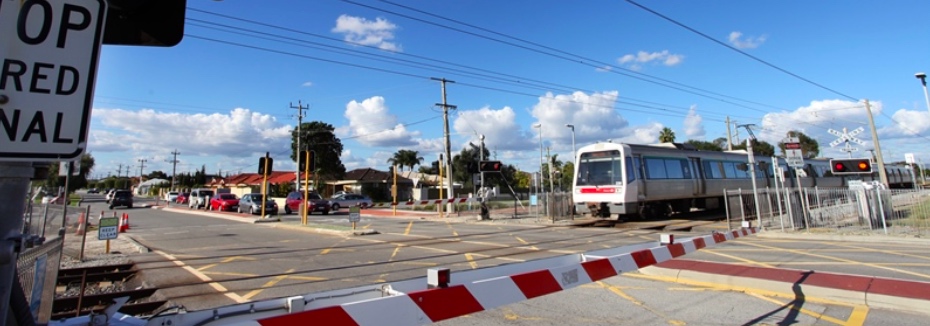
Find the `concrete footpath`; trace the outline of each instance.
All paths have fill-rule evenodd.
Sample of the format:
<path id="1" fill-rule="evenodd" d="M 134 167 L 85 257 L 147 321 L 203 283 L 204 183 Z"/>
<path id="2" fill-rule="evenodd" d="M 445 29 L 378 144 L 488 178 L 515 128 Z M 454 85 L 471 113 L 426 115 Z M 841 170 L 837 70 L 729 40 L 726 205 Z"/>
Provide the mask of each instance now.
<path id="1" fill-rule="evenodd" d="M 734 290 L 787 297 L 803 301 L 806 296 L 871 307 L 905 311 L 930 315 L 930 240 L 922 239 L 875 236 L 858 237 L 850 236 L 762 232 L 756 237 L 743 238 L 640 270 L 642 274 L 652 276 L 656 279 L 692 285 L 712 287 L 724 285 Z"/>

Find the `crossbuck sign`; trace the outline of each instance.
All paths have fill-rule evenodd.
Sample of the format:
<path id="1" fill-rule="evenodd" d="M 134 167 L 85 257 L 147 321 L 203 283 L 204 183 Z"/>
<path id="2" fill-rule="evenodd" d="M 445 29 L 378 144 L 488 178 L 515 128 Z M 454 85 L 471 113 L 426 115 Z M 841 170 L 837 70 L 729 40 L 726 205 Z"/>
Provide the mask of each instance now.
<path id="1" fill-rule="evenodd" d="M 0 161 L 46 161 L 71 160 L 79 157 L 86 147 L 96 71 L 106 12 L 106 0 L 0 0 L 0 34 L 4 35 L 0 43 L 0 124 Z"/>

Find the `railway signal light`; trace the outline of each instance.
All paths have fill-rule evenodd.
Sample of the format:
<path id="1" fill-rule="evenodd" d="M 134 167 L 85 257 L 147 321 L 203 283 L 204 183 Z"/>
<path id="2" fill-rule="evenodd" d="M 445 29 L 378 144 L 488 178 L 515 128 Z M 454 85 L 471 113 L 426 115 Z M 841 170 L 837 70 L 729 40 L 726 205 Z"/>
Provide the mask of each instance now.
<path id="1" fill-rule="evenodd" d="M 499 161 L 480 161 L 479 164 L 479 171 L 482 172 L 500 172 L 502 167 L 502 163 Z"/>
<path id="2" fill-rule="evenodd" d="M 831 168 L 831 172 L 835 175 L 858 174 L 871 174 L 873 171 L 871 161 L 868 159 L 834 159 L 830 160 Z"/>

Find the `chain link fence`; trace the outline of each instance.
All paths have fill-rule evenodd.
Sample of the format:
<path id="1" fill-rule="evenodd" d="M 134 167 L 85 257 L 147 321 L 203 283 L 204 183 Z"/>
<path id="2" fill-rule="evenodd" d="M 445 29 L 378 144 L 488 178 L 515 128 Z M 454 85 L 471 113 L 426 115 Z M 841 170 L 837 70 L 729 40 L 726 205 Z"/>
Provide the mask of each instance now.
<path id="1" fill-rule="evenodd" d="M 930 190 L 916 189 L 882 189 L 868 185 L 851 189 L 821 188 L 785 188 L 781 189 L 763 188 L 754 192 L 750 189 L 725 190 L 724 194 L 728 223 L 731 228 L 738 225 L 743 221 L 749 221 L 762 227 L 771 230 L 848 234 L 881 234 L 916 237 L 930 237 Z"/>

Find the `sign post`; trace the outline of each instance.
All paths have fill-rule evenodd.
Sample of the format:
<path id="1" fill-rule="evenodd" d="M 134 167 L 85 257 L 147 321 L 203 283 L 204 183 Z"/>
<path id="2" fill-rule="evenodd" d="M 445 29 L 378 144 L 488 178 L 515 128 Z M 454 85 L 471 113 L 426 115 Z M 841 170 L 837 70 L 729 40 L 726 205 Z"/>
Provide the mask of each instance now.
<path id="1" fill-rule="evenodd" d="M 47 162 L 79 159 L 86 148 L 95 78 L 107 7 L 106 0 L 71 0 L 49 1 L 0 1 L 0 63 L 0 195 L 11 200 L 0 207 L 0 234 L 4 234 L 4 239 L 0 240 L 0 252 L 12 253 L 0 259 L 0 320 L 8 321 L 12 285 L 16 278 L 16 263 L 23 222 L 21 217 L 26 205 L 25 195 L 35 171 L 31 162 Z"/>
<path id="2" fill-rule="evenodd" d="M 352 229 L 355 230 L 356 228 L 356 223 L 360 221 L 360 207 L 358 206 L 353 206 L 349 208 L 349 220 L 352 224 Z"/>
<path id="3" fill-rule="evenodd" d="M 110 254 L 110 240 L 118 237 L 119 218 L 115 217 L 109 218 L 101 218 L 99 221 L 98 236 L 98 240 L 106 240 L 106 254 Z"/>

